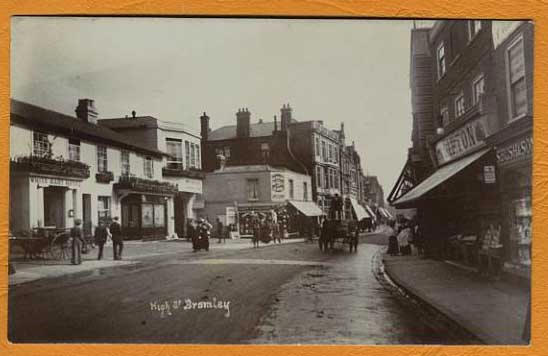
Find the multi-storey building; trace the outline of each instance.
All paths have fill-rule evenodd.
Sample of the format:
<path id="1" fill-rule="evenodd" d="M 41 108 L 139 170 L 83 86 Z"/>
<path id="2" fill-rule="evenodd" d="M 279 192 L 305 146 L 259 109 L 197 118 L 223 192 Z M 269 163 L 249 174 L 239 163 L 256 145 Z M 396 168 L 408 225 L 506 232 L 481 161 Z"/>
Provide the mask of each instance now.
<path id="1" fill-rule="evenodd" d="M 177 187 L 177 193 L 174 198 L 174 223 L 177 236 L 186 236 L 187 220 L 191 218 L 196 218 L 198 214 L 198 209 L 203 208 L 202 189 L 202 181 L 205 175 L 201 169 L 201 140 L 199 135 L 180 123 L 165 121 L 149 116 L 138 116 L 133 110 L 132 117 L 105 119 L 98 120 L 99 125 L 107 127 L 148 148 L 168 153 L 167 159 L 164 166 L 157 168 L 162 175 L 162 179 L 173 184 Z"/>
<path id="2" fill-rule="evenodd" d="M 126 238 L 164 238 L 174 233 L 173 214 L 173 197 L 176 192 L 176 186 L 162 181 L 161 167 L 167 155 L 159 150 L 138 145 L 135 141 L 97 124 L 97 112 L 93 100 L 80 99 L 76 111 L 76 118 L 16 100 L 11 101 L 10 144 L 10 230 L 14 233 L 29 233 L 34 229 L 59 229 L 72 227 L 76 218 L 82 219 L 85 233 L 90 235 L 100 220 L 107 220 L 119 215 Z"/>
<path id="3" fill-rule="evenodd" d="M 412 181 L 405 179 L 407 165 L 390 196 L 391 204 L 398 208 L 417 208 L 419 221 L 422 225 L 429 252 L 438 255 L 446 255 L 450 244 L 463 235 L 466 241 L 477 241 L 483 250 L 493 249 L 492 256 L 498 256 L 508 264 L 520 267 L 527 266 L 529 259 L 531 209 L 530 204 L 532 133 L 532 49 L 533 37 L 532 24 L 526 22 L 474 20 L 445 20 L 436 22 L 431 29 L 414 30 L 412 37 L 412 56 L 423 59 L 422 66 L 412 61 L 412 81 L 414 135 L 421 129 L 426 135 L 426 145 L 432 165 L 431 174 Z M 423 145 L 420 140 L 413 140 L 413 154 Z M 428 86 L 426 66 L 431 62 L 431 80 Z M 423 153 L 419 161 L 428 162 L 428 157 Z M 435 135 L 430 135 L 432 123 L 436 129 Z M 465 263 L 474 263 L 473 258 L 465 258 Z M 428 116 L 431 107 L 432 115 L 429 123 Z"/>

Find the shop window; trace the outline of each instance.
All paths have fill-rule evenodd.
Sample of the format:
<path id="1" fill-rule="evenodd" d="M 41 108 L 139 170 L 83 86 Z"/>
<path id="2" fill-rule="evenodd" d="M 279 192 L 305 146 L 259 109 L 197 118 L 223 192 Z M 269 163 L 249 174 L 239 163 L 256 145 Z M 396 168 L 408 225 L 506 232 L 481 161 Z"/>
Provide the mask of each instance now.
<path id="1" fill-rule="evenodd" d="M 151 157 L 145 157 L 144 160 L 144 174 L 146 178 L 151 179 L 154 177 L 153 161 Z"/>
<path id="2" fill-rule="evenodd" d="M 149 228 L 154 226 L 154 208 L 153 204 L 143 204 L 141 207 L 141 215 L 142 217 L 141 222 L 141 226 L 144 228 Z"/>
<path id="3" fill-rule="evenodd" d="M 446 60 L 445 47 L 443 42 L 438 46 L 437 53 L 437 61 L 438 75 L 438 79 L 440 79 L 445 75 L 446 71 Z"/>
<path id="4" fill-rule="evenodd" d="M 154 226 L 157 227 L 161 227 L 165 226 L 165 206 L 161 204 L 155 204 L 154 207 Z"/>
<path id="5" fill-rule="evenodd" d="M 98 172 L 105 172 L 109 169 L 108 168 L 107 149 L 106 146 L 97 146 L 97 161 L 98 169 L 97 167 Z"/>
<path id="6" fill-rule="evenodd" d="M 107 196 L 98 196 L 97 204 L 98 220 L 103 222 L 106 224 L 110 220 L 111 216 L 111 197 Z"/>
<path id="7" fill-rule="evenodd" d="M 455 100 L 455 116 L 458 117 L 459 117 L 465 113 L 465 104 L 464 95 L 461 91 L 461 95 L 460 93 Z"/>
<path id="8" fill-rule="evenodd" d="M 468 36 L 470 42 L 477 34 L 478 34 L 481 29 L 481 20 L 469 20 L 468 23 Z"/>
<path id="9" fill-rule="evenodd" d="M 475 79 L 472 86 L 473 92 L 473 103 L 474 105 L 479 103 L 480 97 L 484 94 L 485 90 L 485 83 L 483 75 L 480 75 L 479 77 Z"/>
<path id="10" fill-rule="evenodd" d="M 255 178 L 256 179 L 247 179 L 247 184 L 248 200 L 258 200 L 259 198 L 259 180 Z"/>
<path id="11" fill-rule="evenodd" d="M 290 199 L 294 199 L 294 181 L 291 179 L 289 179 L 289 197 Z"/>
<path id="12" fill-rule="evenodd" d="M 69 156 L 69 160 L 74 161 L 80 161 L 80 140 L 76 139 L 69 139 L 69 144 L 68 148 Z"/>
<path id="13" fill-rule="evenodd" d="M 532 234 L 531 236 L 532 218 L 531 200 L 530 196 L 512 200 L 512 222 L 511 231 L 512 253 L 512 259 L 514 263 L 525 265 L 530 265 L 531 262 L 530 249 Z"/>
<path id="14" fill-rule="evenodd" d="M 225 146 L 227 147 L 224 147 L 223 152 L 226 159 L 227 160 L 229 160 L 231 156 L 231 150 L 229 146 Z"/>
<path id="15" fill-rule="evenodd" d="M 38 132 L 33 132 L 33 155 L 35 156 L 42 157 L 46 156 L 50 154 L 51 145 L 48 138 L 48 135 L 44 133 Z"/>
<path id="16" fill-rule="evenodd" d="M 523 46 L 523 38 L 519 37 L 507 50 L 507 56 L 508 80 L 510 108 L 511 119 L 516 119 L 527 113 L 527 99 L 525 77 L 524 49 Z"/>
<path id="17" fill-rule="evenodd" d="M 304 201 L 308 201 L 308 187 L 307 182 L 303 182 L 303 199 Z"/>
<path id="18" fill-rule="evenodd" d="M 130 156 L 129 151 L 123 150 L 121 152 L 121 174 L 124 176 L 129 176 L 130 174 Z"/>
<path id="19" fill-rule="evenodd" d="M 166 151 L 170 156 L 167 162 L 167 169 L 182 170 L 183 168 L 182 144 L 182 140 L 178 139 L 170 138 L 166 138 Z"/>

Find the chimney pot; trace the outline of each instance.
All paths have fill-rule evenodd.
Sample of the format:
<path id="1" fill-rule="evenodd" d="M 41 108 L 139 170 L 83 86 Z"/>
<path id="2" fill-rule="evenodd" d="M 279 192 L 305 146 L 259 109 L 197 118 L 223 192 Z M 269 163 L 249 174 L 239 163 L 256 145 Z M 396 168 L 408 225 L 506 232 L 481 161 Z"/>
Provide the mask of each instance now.
<path id="1" fill-rule="evenodd" d="M 136 116 L 136 111 L 134 110 L 133 109 L 131 113 L 133 118 L 137 117 Z"/>
<path id="2" fill-rule="evenodd" d="M 94 105 L 94 100 L 88 99 L 79 99 L 77 108 L 75 110 L 77 118 L 90 123 L 97 124 L 97 118 L 98 114 Z"/>

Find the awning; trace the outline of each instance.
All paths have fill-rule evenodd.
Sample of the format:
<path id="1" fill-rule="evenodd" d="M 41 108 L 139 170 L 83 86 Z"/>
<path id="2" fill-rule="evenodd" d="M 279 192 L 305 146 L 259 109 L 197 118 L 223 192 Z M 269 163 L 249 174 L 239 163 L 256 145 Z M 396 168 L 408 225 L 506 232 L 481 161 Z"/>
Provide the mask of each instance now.
<path id="1" fill-rule="evenodd" d="M 370 216 L 367 212 L 354 198 L 350 198 L 351 204 L 356 215 L 358 221 L 360 221 L 365 218 L 369 218 Z"/>
<path id="2" fill-rule="evenodd" d="M 365 208 L 366 210 L 372 218 L 374 220 L 376 220 L 376 215 L 368 205 L 366 205 Z"/>
<path id="3" fill-rule="evenodd" d="M 386 209 L 381 207 L 379 209 L 380 211 L 386 218 L 393 219 L 393 218 L 392 214 Z"/>
<path id="4" fill-rule="evenodd" d="M 396 207 L 408 204 L 417 200 L 426 194 L 476 161 L 486 154 L 491 148 L 486 148 L 462 159 L 442 167 L 435 172 L 400 198 L 391 204 Z"/>
<path id="5" fill-rule="evenodd" d="M 322 210 L 315 203 L 311 201 L 290 201 L 288 202 L 303 214 L 310 217 L 315 216 L 320 216 L 324 214 Z"/>

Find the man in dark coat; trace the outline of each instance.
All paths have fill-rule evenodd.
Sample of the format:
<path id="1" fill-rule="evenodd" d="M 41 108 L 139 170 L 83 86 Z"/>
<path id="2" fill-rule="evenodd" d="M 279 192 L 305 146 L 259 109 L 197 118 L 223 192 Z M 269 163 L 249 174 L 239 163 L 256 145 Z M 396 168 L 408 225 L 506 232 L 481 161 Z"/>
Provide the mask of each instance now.
<path id="1" fill-rule="evenodd" d="M 106 243 L 108 235 L 107 229 L 105 225 L 104 221 L 100 220 L 98 225 L 95 230 L 94 235 L 95 244 L 98 246 L 98 260 L 101 260 L 103 255 L 103 250 L 105 242 Z"/>
<path id="2" fill-rule="evenodd" d="M 119 217 L 114 217 L 114 221 L 111 224 L 109 228 L 112 236 L 113 246 L 113 255 L 115 260 L 121 260 L 122 258 L 123 244 L 123 238 L 120 224 L 118 221 Z"/>
<path id="3" fill-rule="evenodd" d="M 82 222 L 80 219 L 75 219 L 74 223 L 75 225 L 72 229 L 71 227 L 70 235 L 72 239 L 72 253 L 71 260 L 72 264 L 81 264 L 82 260 L 81 259 L 81 248 L 83 240 L 83 235 L 82 230 L 80 226 Z"/>

